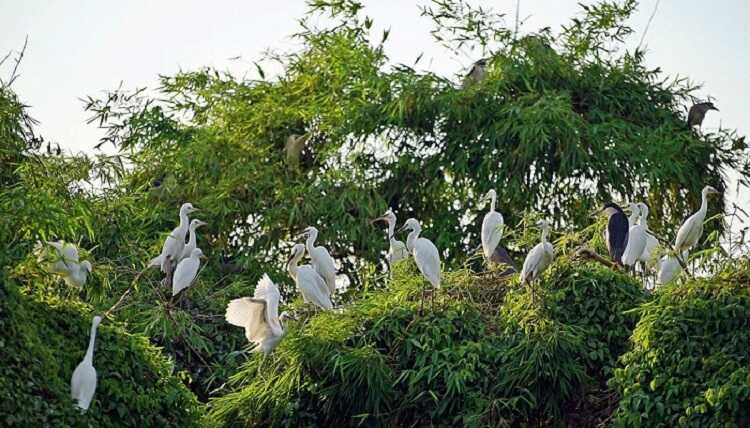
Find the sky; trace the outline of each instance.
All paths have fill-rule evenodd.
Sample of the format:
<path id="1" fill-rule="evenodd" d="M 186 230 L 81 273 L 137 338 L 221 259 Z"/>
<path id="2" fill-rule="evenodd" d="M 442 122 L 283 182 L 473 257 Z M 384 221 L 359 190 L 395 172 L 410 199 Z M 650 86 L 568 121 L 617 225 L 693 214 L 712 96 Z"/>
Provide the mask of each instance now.
<path id="1" fill-rule="evenodd" d="M 46 139 L 58 142 L 66 151 L 91 153 L 103 131 L 85 123 L 88 116 L 80 99 L 89 95 L 96 97 L 123 84 L 123 88 L 156 87 L 158 76 L 208 66 L 257 78 L 253 63 L 267 48 L 288 50 L 296 47 L 290 35 L 299 30 L 298 20 L 307 8 L 304 0 L 259 1 L 131 0 L 120 2 L 85 0 L 70 2 L 0 0 L 0 58 L 7 52 L 20 49 L 28 35 L 28 45 L 14 89 L 29 107 L 31 115 L 41 122 L 37 129 Z M 711 95 L 721 111 L 708 113 L 704 128 L 730 127 L 747 136 L 750 125 L 745 121 L 750 84 L 747 68 L 750 64 L 750 29 L 747 24 L 750 2 L 743 0 L 726 0 L 711 2 L 703 0 L 660 1 L 645 37 L 648 66 L 661 67 L 666 76 L 684 76 L 704 85 L 701 96 Z M 432 40 L 430 20 L 419 16 L 418 6 L 428 1 L 386 0 L 365 0 L 365 13 L 374 19 L 376 31 L 391 27 L 386 52 L 394 63 L 411 64 L 423 52 L 422 67 L 447 75 L 460 72 L 472 64 L 471 56 L 454 57 Z M 520 0 L 521 34 L 546 26 L 556 29 L 581 11 L 576 0 Z M 628 44 L 632 48 L 638 45 L 658 0 L 644 0 L 629 23 L 636 30 Z M 476 1 L 470 3 L 489 6 L 507 15 L 507 26 L 512 27 L 516 10 L 516 0 Z M 728 197 L 750 209 L 749 192 L 744 191 L 739 197 L 732 192 Z M 10 71 L 6 64 L 0 71 L 4 79 Z"/>

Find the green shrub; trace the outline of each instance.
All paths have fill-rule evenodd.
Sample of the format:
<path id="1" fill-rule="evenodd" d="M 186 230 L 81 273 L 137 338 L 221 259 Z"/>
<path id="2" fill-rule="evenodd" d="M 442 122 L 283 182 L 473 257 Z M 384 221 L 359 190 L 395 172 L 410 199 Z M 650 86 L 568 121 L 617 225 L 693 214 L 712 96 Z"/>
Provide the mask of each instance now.
<path id="1" fill-rule="evenodd" d="M 75 367 L 82 360 L 88 344 L 92 313 L 88 306 L 51 297 L 22 295 L 13 284 L 0 284 L 0 328 L 3 332 L 0 342 L 0 425 L 25 427 L 38 426 L 145 427 L 182 426 L 197 426 L 202 407 L 174 372 L 173 367 L 144 336 L 129 334 L 120 326 L 105 320 L 98 329 L 94 359 L 94 363 L 98 376 L 98 385 L 90 409 L 84 414 L 79 413 L 70 397 L 70 378 Z"/>
<path id="2" fill-rule="evenodd" d="M 686 426 L 750 426 L 750 291 L 745 280 L 739 283 L 720 276 L 709 280 L 694 280 L 684 284 L 668 286 L 659 290 L 655 300 L 642 306 L 639 311 L 641 317 L 632 337 L 633 349 L 621 358 L 622 368 L 616 369 L 612 384 L 622 396 L 615 418 L 615 426 L 654 426 L 663 427 Z"/>

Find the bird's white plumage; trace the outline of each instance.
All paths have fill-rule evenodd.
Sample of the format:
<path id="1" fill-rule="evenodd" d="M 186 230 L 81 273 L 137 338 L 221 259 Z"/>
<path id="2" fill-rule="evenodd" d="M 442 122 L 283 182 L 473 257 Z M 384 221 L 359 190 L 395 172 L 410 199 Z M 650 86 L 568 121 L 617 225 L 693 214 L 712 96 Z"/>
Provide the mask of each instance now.
<path id="1" fill-rule="evenodd" d="M 188 214 L 197 210 L 190 203 L 186 203 L 181 206 L 179 213 L 180 222 L 178 226 L 172 230 L 165 240 L 160 255 L 153 259 L 149 263 L 148 267 L 160 266 L 162 271 L 166 273 L 169 267 L 168 260 L 173 264 L 178 263 L 185 245 L 185 241 L 189 226 L 189 221 Z"/>
<path id="2" fill-rule="evenodd" d="M 627 266 L 633 266 L 640 258 L 646 246 L 646 228 L 641 224 L 637 224 L 631 227 L 630 227 L 627 244 L 622 257 L 623 264 Z"/>
<path id="3" fill-rule="evenodd" d="M 335 294 L 336 284 L 335 285 L 337 271 L 334 260 L 326 248 L 314 245 L 318 235 L 318 230 L 314 227 L 309 227 L 304 231 L 307 235 L 306 248 L 310 257 L 312 266 L 319 275 L 324 279 L 329 291 L 329 295 Z"/>
<path id="4" fill-rule="evenodd" d="M 485 198 L 491 198 L 491 204 L 490 209 L 483 219 L 481 236 L 483 252 L 487 260 L 491 260 L 490 259 L 501 239 L 503 230 L 504 222 L 503 216 L 499 212 L 495 211 L 496 201 L 496 193 L 494 189 L 489 191 Z"/>
<path id="5" fill-rule="evenodd" d="M 191 254 L 191 256 L 181 261 L 175 269 L 173 276 L 172 295 L 175 296 L 183 290 L 191 285 L 196 278 L 200 265 L 200 259 L 203 255 L 202 250 L 196 247 Z"/>
<path id="6" fill-rule="evenodd" d="M 182 260 L 189 257 L 192 252 L 197 246 L 197 236 L 196 229 L 202 226 L 207 224 L 203 221 L 196 219 L 192 219 L 189 225 L 189 235 L 187 244 L 184 247 L 179 260 Z"/>
<path id="7" fill-rule="evenodd" d="M 421 226 L 416 219 L 410 218 L 405 223 L 403 229 L 411 230 L 407 237 L 406 246 L 413 256 L 416 264 L 422 274 L 432 285 L 436 289 L 440 287 L 441 277 L 441 273 L 439 252 L 436 246 L 428 239 L 418 236 L 421 232 Z"/>
<path id="8" fill-rule="evenodd" d="M 228 323 L 245 328 L 246 339 L 251 342 L 256 344 L 255 351 L 270 353 L 284 334 L 278 312 L 280 297 L 280 293 L 277 287 L 265 273 L 257 285 L 253 298 L 246 297 L 232 300 L 227 306 L 225 318 Z"/>
<path id="9" fill-rule="evenodd" d="M 75 400 L 78 407 L 85 412 L 89 408 L 95 392 L 97 384 L 97 376 L 96 371 L 93 365 L 93 354 L 97 328 L 102 318 L 96 315 L 93 319 L 90 334 L 89 346 L 83 359 L 74 370 L 71 379 L 71 397 Z"/>
<path id="10" fill-rule="evenodd" d="M 387 230 L 389 241 L 389 249 L 386 258 L 390 268 L 393 264 L 408 257 L 409 256 L 409 252 L 404 242 L 397 240 L 394 236 L 397 219 L 394 213 L 389 209 L 380 217 L 372 221 L 385 221 L 389 225 Z"/>
<path id="11" fill-rule="evenodd" d="M 69 271 L 63 277 L 64 280 L 68 285 L 80 288 L 86 283 L 88 276 L 92 270 L 92 264 L 86 260 L 80 263 L 69 263 Z"/>
<path id="12" fill-rule="evenodd" d="M 647 205 L 643 203 L 638 203 L 637 207 L 640 212 L 639 219 L 640 224 L 645 228 L 645 245 L 638 259 L 640 261 L 648 265 L 652 265 L 653 261 L 651 260 L 655 250 L 658 245 L 658 241 L 656 237 L 649 232 L 648 225 L 648 221 L 649 209 Z"/>
<path id="13" fill-rule="evenodd" d="M 554 249 L 551 243 L 547 242 L 547 236 L 549 232 L 549 227 L 547 223 L 543 221 L 539 223 L 542 229 L 541 242 L 534 246 L 525 259 L 522 269 L 520 278 L 522 283 L 530 283 L 540 276 L 543 272 L 552 262 L 554 258 Z"/>
<path id="14" fill-rule="evenodd" d="M 333 305 L 330 299 L 330 291 L 324 280 L 311 265 L 306 265 L 298 266 L 299 260 L 303 257 L 305 249 L 305 244 L 296 244 L 292 250 L 292 254 L 287 266 L 287 269 L 290 275 L 295 281 L 296 286 L 302 295 L 305 303 L 310 303 L 325 310 L 332 309 Z"/>
<path id="15" fill-rule="evenodd" d="M 666 255 L 659 259 L 656 283 L 658 285 L 664 285 L 670 283 L 682 270 L 682 266 L 674 255 Z M 684 251 L 682 254 L 683 263 L 687 261 L 688 252 Z"/>
<path id="16" fill-rule="evenodd" d="M 703 232 L 703 223 L 705 219 L 707 211 L 707 196 L 710 194 L 718 194 L 717 190 L 710 186 L 706 186 L 702 191 L 702 202 L 699 210 L 688 218 L 679 229 L 676 237 L 674 249 L 678 253 L 689 250 L 699 242 Z"/>

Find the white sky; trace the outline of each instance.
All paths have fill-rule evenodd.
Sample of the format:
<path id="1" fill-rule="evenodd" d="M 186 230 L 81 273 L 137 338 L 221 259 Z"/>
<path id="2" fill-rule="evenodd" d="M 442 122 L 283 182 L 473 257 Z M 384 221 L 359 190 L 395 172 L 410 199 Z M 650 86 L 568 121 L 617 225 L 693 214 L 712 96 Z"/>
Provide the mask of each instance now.
<path id="1" fill-rule="evenodd" d="M 116 88 L 122 80 L 125 88 L 154 86 L 158 75 L 210 66 L 256 77 L 252 62 L 267 48 L 289 49 L 294 46 L 288 36 L 298 30 L 297 21 L 307 9 L 303 0 L 258 1 L 132 0 L 120 2 L 85 0 L 74 2 L 31 0 L 0 0 L 0 53 L 20 49 L 27 34 L 30 42 L 21 69 L 21 76 L 14 87 L 40 124 L 38 129 L 44 137 L 57 142 L 66 150 L 91 152 L 102 132 L 87 123 L 80 98 L 88 95 L 99 96 L 103 90 Z M 747 20 L 750 15 L 750 2 L 742 0 L 666 0 L 661 2 L 646 37 L 648 65 L 658 66 L 669 75 L 681 75 L 705 84 L 703 94 L 712 94 L 721 112 L 709 112 L 704 128 L 714 128 L 720 125 L 737 129 L 745 136 L 749 129 L 744 104 L 749 97 L 750 35 Z M 365 13 L 375 19 L 375 29 L 392 28 L 385 50 L 393 62 L 411 64 L 421 52 L 425 53 L 420 65 L 441 73 L 452 74 L 469 65 L 470 58 L 454 58 L 431 40 L 429 19 L 419 16 L 417 5 L 427 3 L 402 0 L 368 0 Z M 527 18 L 521 31 L 533 31 L 545 25 L 556 29 L 580 11 L 577 0 L 521 0 L 521 18 Z M 629 45 L 636 46 L 657 0 L 644 0 L 630 24 L 637 30 Z M 508 26 L 512 27 L 516 0 L 477 1 L 472 3 L 487 5 L 507 14 Z M 743 206 L 749 208 L 748 197 L 742 196 Z M 6 78 L 7 66 L 0 70 Z"/>

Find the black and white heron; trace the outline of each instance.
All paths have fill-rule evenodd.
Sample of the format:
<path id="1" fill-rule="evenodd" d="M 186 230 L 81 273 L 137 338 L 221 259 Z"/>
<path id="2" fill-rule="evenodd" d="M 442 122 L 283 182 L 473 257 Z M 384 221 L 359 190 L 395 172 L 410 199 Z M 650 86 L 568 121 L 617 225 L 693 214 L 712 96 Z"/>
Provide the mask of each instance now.
<path id="1" fill-rule="evenodd" d="M 679 254 L 684 251 L 692 249 L 699 241 L 703 232 L 703 225 L 707 212 L 707 199 L 709 195 L 719 194 L 720 192 L 711 186 L 705 186 L 702 191 L 702 201 L 699 210 L 687 219 L 678 230 L 674 247 L 675 252 Z"/>
<path id="2" fill-rule="evenodd" d="M 622 257 L 628 241 L 628 235 L 630 227 L 628 218 L 625 214 L 621 207 L 611 201 L 598 210 L 608 216 L 607 226 L 604 232 L 605 240 L 608 252 L 612 261 L 618 265 L 622 265 Z"/>
<path id="3" fill-rule="evenodd" d="M 694 104 L 689 110 L 688 117 L 688 125 L 691 129 L 697 125 L 700 128 L 707 112 L 711 110 L 719 111 L 711 101 L 707 101 Z"/>

